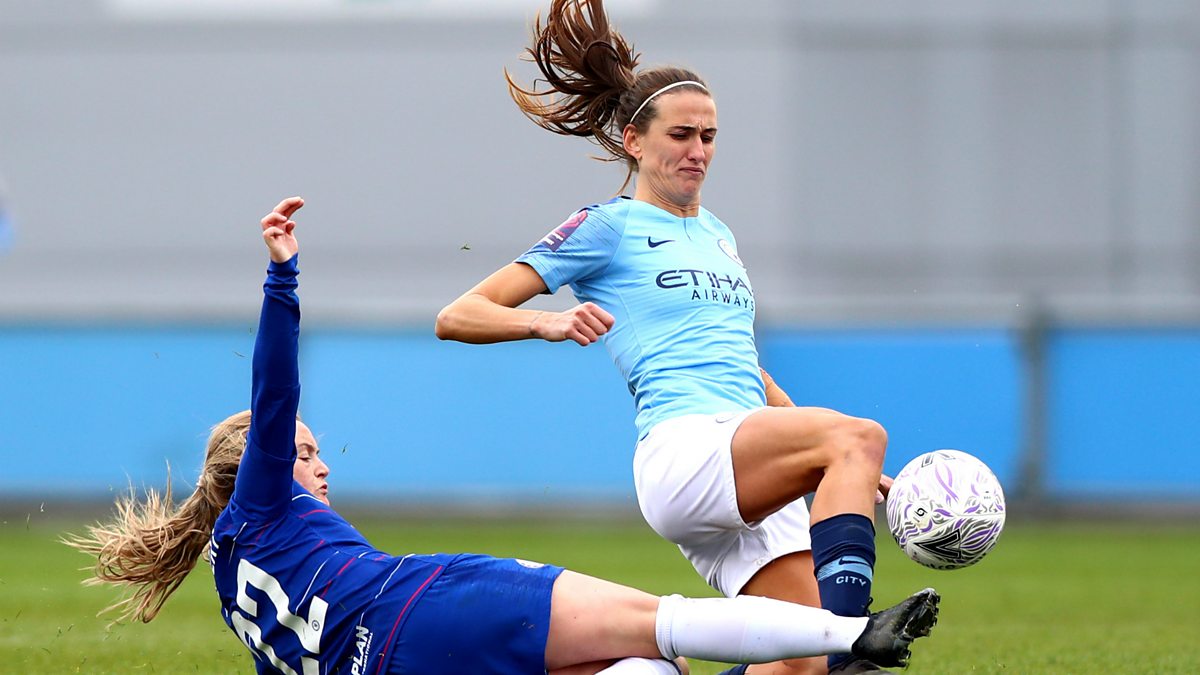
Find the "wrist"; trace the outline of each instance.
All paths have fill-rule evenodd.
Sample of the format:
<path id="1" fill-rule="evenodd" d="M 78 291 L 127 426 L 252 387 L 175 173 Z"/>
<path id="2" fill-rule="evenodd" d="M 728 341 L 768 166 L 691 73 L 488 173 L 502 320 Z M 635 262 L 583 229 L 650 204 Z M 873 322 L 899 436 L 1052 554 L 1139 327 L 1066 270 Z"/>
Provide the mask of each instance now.
<path id="1" fill-rule="evenodd" d="M 531 319 L 527 328 L 528 336 L 536 338 L 540 336 L 535 329 L 535 325 L 545 312 L 539 310 Z"/>
<path id="2" fill-rule="evenodd" d="M 276 261 L 273 256 L 269 258 L 268 267 L 268 272 L 285 273 L 293 273 L 298 271 L 298 253 L 293 255 L 283 262 Z"/>

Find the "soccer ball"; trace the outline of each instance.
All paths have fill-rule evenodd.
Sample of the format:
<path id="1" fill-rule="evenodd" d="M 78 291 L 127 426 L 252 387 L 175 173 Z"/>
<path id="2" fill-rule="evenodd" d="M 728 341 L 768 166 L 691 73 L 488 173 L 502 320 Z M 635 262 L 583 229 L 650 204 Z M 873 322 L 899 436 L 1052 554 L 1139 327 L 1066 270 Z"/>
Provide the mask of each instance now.
<path id="1" fill-rule="evenodd" d="M 1001 485 L 992 472 L 982 461 L 967 453 L 955 450 L 938 450 L 918 456 L 907 464 L 895 478 L 886 503 L 888 526 L 895 540 L 908 557 L 920 564 L 935 569 L 957 569 L 977 563 L 996 544 L 1005 522 L 1005 501 Z"/>

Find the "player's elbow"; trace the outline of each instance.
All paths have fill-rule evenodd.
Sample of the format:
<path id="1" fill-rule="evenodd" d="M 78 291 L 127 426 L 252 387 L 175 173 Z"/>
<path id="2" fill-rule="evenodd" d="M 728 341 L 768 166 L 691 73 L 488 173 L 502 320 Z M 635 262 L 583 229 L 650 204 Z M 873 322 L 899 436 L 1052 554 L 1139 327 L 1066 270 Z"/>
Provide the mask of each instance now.
<path id="1" fill-rule="evenodd" d="M 436 317 L 434 331 L 437 338 L 441 340 L 453 340 L 457 338 L 456 319 L 456 312 L 454 306 L 454 302 L 439 311 Z"/>
<path id="2" fill-rule="evenodd" d="M 434 331 L 436 336 L 441 340 L 445 340 L 465 342 L 474 342 L 471 335 L 471 329 L 473 317 L 469 294 L 465 295 L 445 306 L 436 316 Z"/>

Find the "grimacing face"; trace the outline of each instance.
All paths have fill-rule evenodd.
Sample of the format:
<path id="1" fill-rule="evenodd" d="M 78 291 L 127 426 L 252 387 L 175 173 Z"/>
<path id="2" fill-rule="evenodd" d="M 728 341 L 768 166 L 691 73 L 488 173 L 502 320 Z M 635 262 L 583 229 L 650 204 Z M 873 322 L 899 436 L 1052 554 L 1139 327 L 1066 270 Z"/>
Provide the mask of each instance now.
<path id="1" fill-rule="evenodd" d="M 304 423 L 297 421 L 295 441 L 297 457 L 293 467 L 293 479 L 325 504 L 329 505 L 327 478 L 329 474 L 329 468 L 319 457 L 320 451 L 315 438 L 310 429 Z"/>
<path id="2" fill-rule="evenodd" d="M 715 103 L 707 93 L 690 90 L 664 93 L 653 101 L 657 114 L 643 134 L 635 131 L 626 134 L 626 148 L 638 163 L 637 198 L 665 207 L 674 206 L 680 208 L 699 207 L 700 191 L 715 153 L 715 140 L 717 132 L 717 115 Z"/>

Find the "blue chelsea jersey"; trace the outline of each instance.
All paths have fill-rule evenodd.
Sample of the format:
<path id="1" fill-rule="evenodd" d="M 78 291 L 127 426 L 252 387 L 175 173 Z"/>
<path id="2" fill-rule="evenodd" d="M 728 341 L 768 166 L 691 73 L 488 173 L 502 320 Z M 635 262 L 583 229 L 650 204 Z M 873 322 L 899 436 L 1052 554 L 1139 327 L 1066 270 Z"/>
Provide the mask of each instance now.
<path id="1" fill-rule="evenodd" d="M 251 426 L 230 502 L 217 518 L 208 554 L 224 620 L 255 657 L 258 672 L 308 675 L 386 673 L 395 638 L 424 591 L 457 556 L 439 555 L 393 556 L 375 549 L 349 523 L 293 480 L 296 416 L 300 390 L 297 357 L 300 312 L 296 289 L 296 258 L 287 263 L 270 265 L 254 354 Z"/>
<path id="2" fill-rule="evenodd" d="M 731 232 L 719 219 L 702 207 L 696 217 L 681 218 L 648 203 L 624 197 L 580 210 L 516 260 L 537 270 L 550 292 L 569 284 L 579 302 L 593 302 L 615 316 L 614 326 L 602 340 L 635 397 L 639 438 L 657 423 L 679 415 L 743 410 L 766 405 L 753 331 L 755 312 L 754 294 Z"/>

